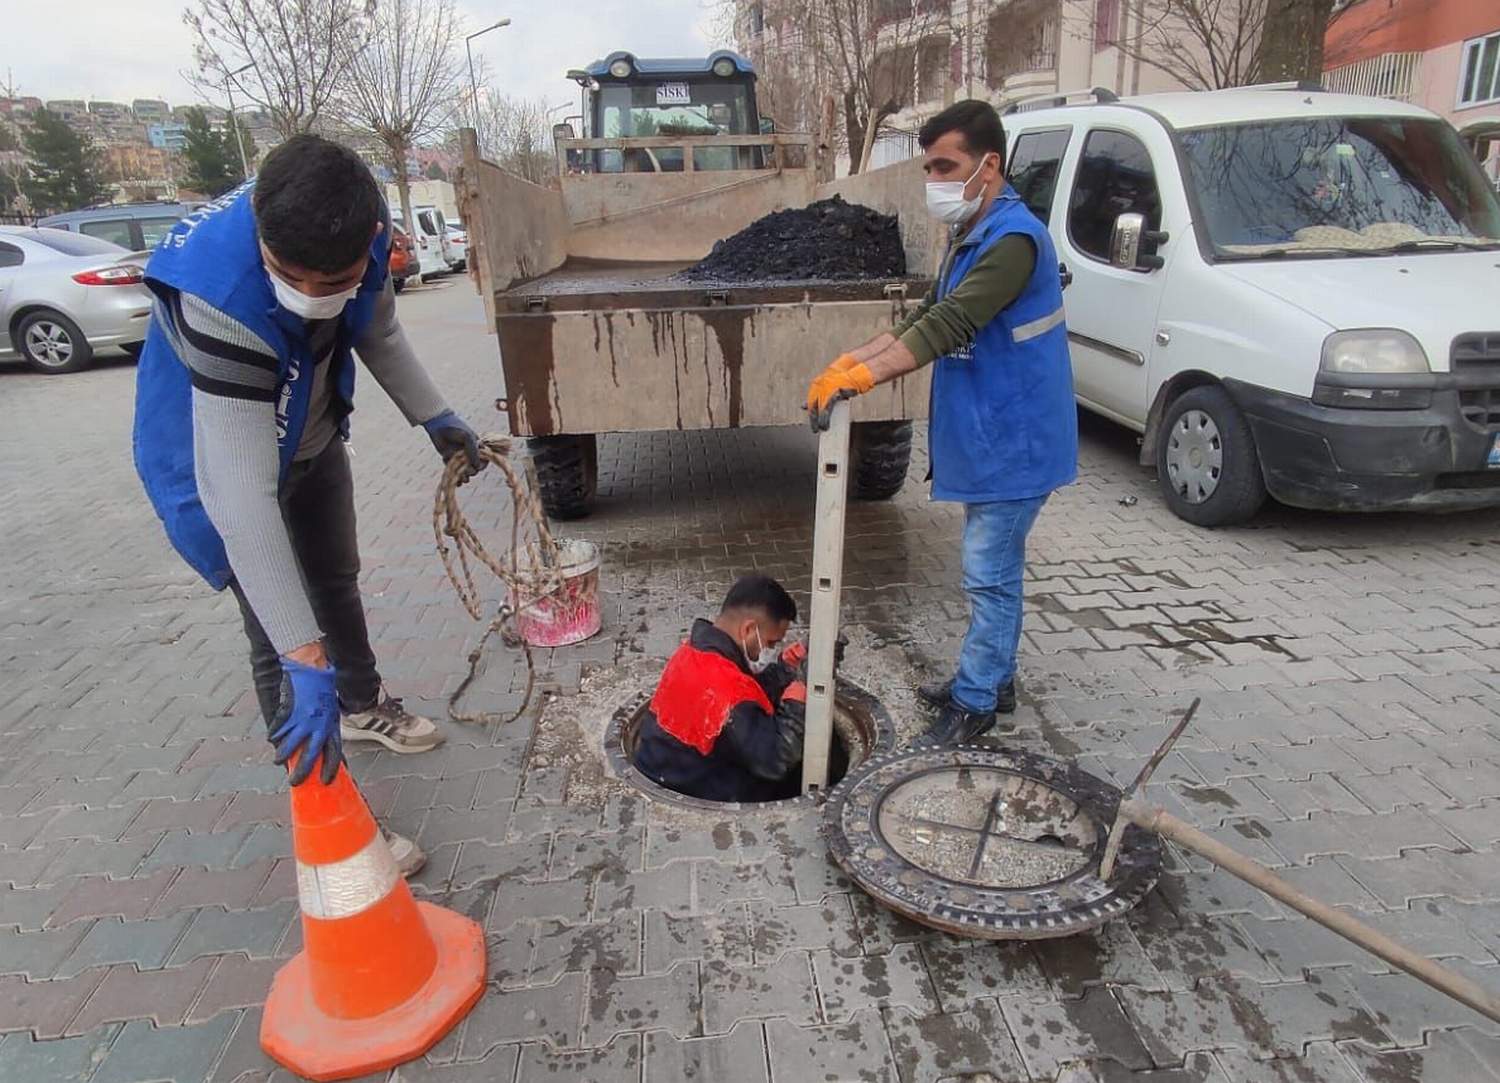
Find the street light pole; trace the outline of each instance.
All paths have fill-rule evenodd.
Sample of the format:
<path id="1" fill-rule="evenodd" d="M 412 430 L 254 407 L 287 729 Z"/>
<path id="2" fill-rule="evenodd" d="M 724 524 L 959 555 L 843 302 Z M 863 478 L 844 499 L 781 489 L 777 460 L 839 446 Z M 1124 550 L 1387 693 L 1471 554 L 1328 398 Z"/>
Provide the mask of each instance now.
<path id="1" fill-rule="evenodd" d="M 495 23 L 467 36 L 465 42 L 471 85 L 471 113 L 473 124 L 477 134 L 479 126 L 479 118 L 477 96 L 477 82 L 473 62 L 471 44 L 473 39 L 490 31 L 508 26 L 512 21 L 508 18 L 503 18 Z"/>
<path id="2" fill-rule="evenodd" d="M 227 73 L 225 87 L 229 105 L 229 122 L 234 134 L 242 166 L 242 175 L 246 180 L 250 175 L 247 158 L 240 130 L 235 115 L 235 108 L 233 100 L 232 87 L 234 77 L 253 67 L 253 63 L 242 66 L 233 72 Z"/>

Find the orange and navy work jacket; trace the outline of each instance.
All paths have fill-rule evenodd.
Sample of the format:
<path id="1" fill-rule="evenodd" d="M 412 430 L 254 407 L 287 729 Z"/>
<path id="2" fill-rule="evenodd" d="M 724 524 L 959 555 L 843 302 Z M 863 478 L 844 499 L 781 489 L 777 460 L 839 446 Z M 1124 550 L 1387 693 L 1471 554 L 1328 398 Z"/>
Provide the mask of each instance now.
<path id="1" fill-rule="evenodd" d="M 780 781 L 801 761 L 788 758 L 787 742 L 780 740 L 782 721 L 777 716 L 782 694 L 796 676 L 780 660 L 758 676 L 751 673 L 739 644 L 709 621 L 700 619 L 666 666 L 638 735 L 634 761 L 637 768 L 661 785 L 687 795 L 715 801 L 764 801 L 781 795 Z"/>

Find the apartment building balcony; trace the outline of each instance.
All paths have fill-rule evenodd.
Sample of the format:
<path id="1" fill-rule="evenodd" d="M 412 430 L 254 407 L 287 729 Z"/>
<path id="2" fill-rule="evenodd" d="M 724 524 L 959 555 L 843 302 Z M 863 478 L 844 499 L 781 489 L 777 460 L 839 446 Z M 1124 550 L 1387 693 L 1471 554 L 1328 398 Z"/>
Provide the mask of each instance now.
<path id="1" fill-rule="evenodd" d="M 1367 58 L 1332 69 L 1324 74 L 1323 85 L 1331 92 L 1380 97 L 1409 102 L 1417 100 L 1420 88 L 1419 79 L 1423 58 L 1422 52 L 1389 52 Z"/>

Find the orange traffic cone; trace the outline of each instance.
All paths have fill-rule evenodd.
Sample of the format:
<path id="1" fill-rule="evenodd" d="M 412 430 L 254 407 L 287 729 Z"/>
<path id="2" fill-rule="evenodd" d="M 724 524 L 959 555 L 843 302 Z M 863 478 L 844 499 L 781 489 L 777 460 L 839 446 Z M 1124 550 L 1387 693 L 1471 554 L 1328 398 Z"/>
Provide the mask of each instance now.
<path id="1" fill-rule="evenodd" d="M 294 848 L 305 948 L 276 973 L 265 1007 L 260 1035 L 263 1051 L 290 1070 L 314 1081 L 347 1079 L 391 1067 L 420 1056 L 466 1015 L 483 993 L 486 974 L 485 942 L 480 925 L 453 911 L 413 899 L 364 800 L 342 766 L 332 784 L 320 785 L 316 766 L 308 781 L 291 789 Z"/>

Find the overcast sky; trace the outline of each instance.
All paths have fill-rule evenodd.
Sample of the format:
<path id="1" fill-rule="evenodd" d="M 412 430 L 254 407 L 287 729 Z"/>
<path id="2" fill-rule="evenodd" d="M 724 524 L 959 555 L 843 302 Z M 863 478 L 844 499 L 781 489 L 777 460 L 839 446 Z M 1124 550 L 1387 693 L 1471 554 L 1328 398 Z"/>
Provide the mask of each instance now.
<path id="1" fill-rule="evenodd" d="M 192 64 L 190 33 L 180 19 L 187 0 L 19 0 L 4 5 L 4 50 L 0 52 L 0 73 L 7 69 L 21 92 L 43 98 L 102 98 L 127 102 L 136 97 L 163 98 L 175 105 L 199 100 L 180 72 Z M 642 55 L 702 55 L 711 48 L 712 0 L 545 0 L 529 3 L 457 0 L 471 32 L 507 16 L 513 23 L 473 41 L 476 63 L 483 55 L 496 75 L 495 84 L 505 94 L 544 98 L 550 105 L 577 100 L 577 88 L 563 78 L 565 71 L 622 48 Z"/>

